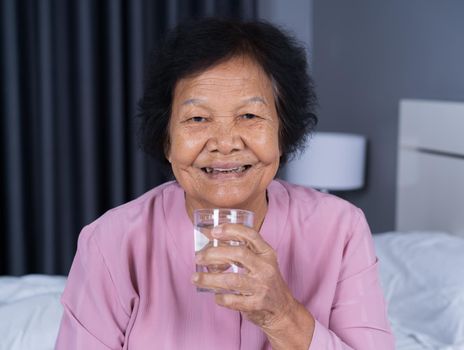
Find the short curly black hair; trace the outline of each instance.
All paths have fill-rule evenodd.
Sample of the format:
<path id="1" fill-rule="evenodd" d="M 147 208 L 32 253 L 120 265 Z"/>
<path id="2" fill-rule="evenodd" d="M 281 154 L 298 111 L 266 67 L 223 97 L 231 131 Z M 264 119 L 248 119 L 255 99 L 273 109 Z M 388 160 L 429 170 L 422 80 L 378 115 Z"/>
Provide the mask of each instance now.
<path id="1" fill-rule="evenodd" d="M 249 57 L 259 64 L 272 82 L 275 98 L 276 109 L 280 120 L 279 141 L 281 152 L 280 165 L 284 165 L 291 156 L 304 148 L 305 141 L 317 123 L 316 109 L 317 101 L 313 83 L 309 75 L 304 47 L 285 31 L 269 23 L 262 21 L 245 21 L 228 19 L 208 18 L 181 23 L 168 34 L 160 47 L 153 54 L 146 77 L 143 97 L 139 102 L 139 116 L 141 120 L 139 134 L 141 148 L 164 164 L 168 165 L 165 155 L 169 145 L 169 133 L 168 128 L 175 87 L 179 80 L 204 71 L 231 58 L 241 56 Z"/>

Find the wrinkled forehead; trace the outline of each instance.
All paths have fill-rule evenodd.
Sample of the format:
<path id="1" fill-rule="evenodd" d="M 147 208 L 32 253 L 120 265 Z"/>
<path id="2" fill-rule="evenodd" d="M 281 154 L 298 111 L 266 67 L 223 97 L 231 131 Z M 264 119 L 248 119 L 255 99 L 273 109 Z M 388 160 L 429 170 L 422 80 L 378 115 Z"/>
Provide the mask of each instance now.
<path id="1" fill-rule="evenodd" d="M 261 97 L 269 103 L 275 103 L 277 99 L 277 90 L 275 82 L 272 76 L 268 75 L 259 63 L 248 56 L 236 56 L 222 61 L 212 66 L 182 78 L 177 81 L 173 93 L 173 98 L 172 103 L 176 103 L 188 101 L 195 103 L 201 95 L 215 92 L 232 93 L 239 93 L 255 95 L 252 90 L 259 91 L 265 96 Z"/>

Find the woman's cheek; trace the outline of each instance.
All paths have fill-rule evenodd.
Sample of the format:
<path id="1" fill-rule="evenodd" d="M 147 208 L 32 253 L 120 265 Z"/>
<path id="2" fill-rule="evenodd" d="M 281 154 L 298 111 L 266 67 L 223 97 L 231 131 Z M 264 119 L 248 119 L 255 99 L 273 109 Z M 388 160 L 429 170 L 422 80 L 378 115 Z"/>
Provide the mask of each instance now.
<path id="1" fill-rule="evenodd" d="M 262 133 L 261 135 L 254 138 L 255 151 L 261 162 L 268 164 L 272 163 L 280 159 L 280 148 L 278 140 L 278 136 L 270 133 Z"/>
<path id="2" fill-rule="evenodd" d="M 174 161 L 180 165 L 185 166 L 191 166 L 195 161 L 204 148 L 205 142 L 201 136 L 202 135 L 192 135 L 183 135 L 174 139 L 171 148 L 171 157 Z"/>

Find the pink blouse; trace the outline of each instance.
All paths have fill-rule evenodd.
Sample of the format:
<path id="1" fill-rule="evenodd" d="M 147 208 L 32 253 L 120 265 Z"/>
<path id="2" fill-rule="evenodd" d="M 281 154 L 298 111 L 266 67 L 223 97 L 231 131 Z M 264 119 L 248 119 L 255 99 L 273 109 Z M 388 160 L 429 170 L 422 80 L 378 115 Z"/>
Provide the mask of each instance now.
<path id="1" fill-rule="evenodd" d="M 216 305 L 212 293 L 199 293 L 191 282 L 194 266 L 193 226 L 185 210 L 184 191 L 175 181 L 157 187 L 131 202 L 111 210 L 83 229 L 80 235 L 76 254 L 61 301 L 65 308 L 56 345 L 57 350 L 144 349 L 179 349 L 202 350 L 271 349 L 261 329 L 241 317 L 240 313 Z M 363 214 L 359 209 L 339 198 L 278 180 L 271 183 L 268 188 L 269 207 L 260 234 L 277 252 L 281 272 L 293 294 L 314 316 L 317 322 L 309 350 L 362 349 L 394 350 L 394 341 L 387 318 L 385 301 L 379 284 L 378 267 L 370 231 Z"/>

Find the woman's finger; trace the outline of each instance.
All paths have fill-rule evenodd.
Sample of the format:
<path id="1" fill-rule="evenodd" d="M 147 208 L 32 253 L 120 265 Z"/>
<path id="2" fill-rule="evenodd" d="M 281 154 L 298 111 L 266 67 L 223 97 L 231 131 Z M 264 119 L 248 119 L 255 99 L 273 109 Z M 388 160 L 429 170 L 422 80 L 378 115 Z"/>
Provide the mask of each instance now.
<path id="1" fill-rule="evenodd" d="M 219 246 L 205 249 L 195 255 L 195 260 L 196 264 L 209 266 L 213 265 L 234 264 L 244 268 L 247 270 L 252 272 L 259 271 L 262 266 L 262 262 L 258 257 L 258 256 L 245 246 Z"/>
<path id="2" fill-rule="evenodd" d="M 245 274 L 227 273 L 194 273 L 192 281 L 197 287 L 210 289 L 215 290 L 219 292 L 226 291 L 231 291 L 232 294 L 235 293 L 249 296 L 253 294 L 253 283 L 249 277 Z"/>
<path id="3" fill-rule="evenodd" d="M 216 304 L 227 308 L 246 313 L 252 312 L 256 312 L 257 310 L 261 310 L 261 306 L 257 300 L 253 295 L 234 294 L 230 294 L 216 293 L 215 298 Z"/>
<path id="4" fill-rule="evenodd" d="M 224 224 L 214 228 L 211 232 L 213 237 L 214 238 L 222 240 L 239 241 L 246 242 L 247 246 L 256 254 L 265 254 L 273 251 L 272 247 L 260 236 L 257 232 L 250 228 L 240 224 Z"/>

